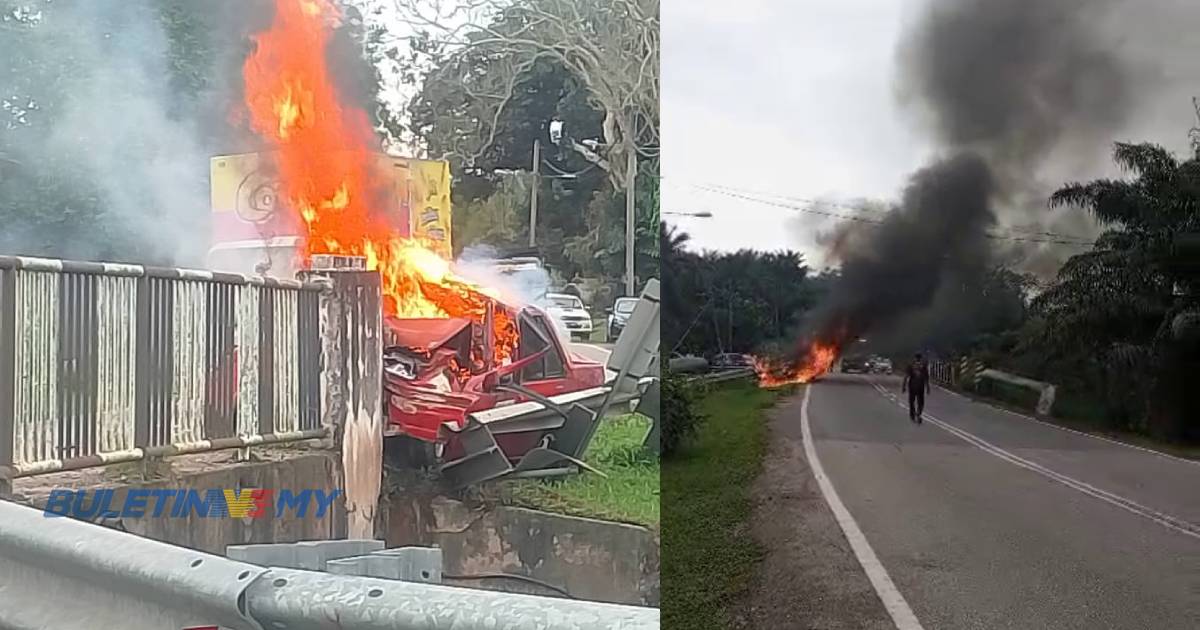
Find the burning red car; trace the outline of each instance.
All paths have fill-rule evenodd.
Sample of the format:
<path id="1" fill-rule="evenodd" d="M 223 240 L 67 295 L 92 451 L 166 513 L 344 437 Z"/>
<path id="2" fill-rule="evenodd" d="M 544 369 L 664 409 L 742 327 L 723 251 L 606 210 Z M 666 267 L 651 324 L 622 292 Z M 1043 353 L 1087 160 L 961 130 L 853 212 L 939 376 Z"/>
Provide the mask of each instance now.
<path id="1" fill-rule="evenodd" d="M 384 323 L 384 377 L 385 435 L 422 446 L 443 461 L 442 471 L 469 459 L 473 479 L 490 478 L 517 467 L 525 470 L 579 455 L 592 435 L 597 415 L 574 403 L 559 407 L 548 398 L 570 392 L 603 389 L 607 368 L 566 351 L 547 315 L 536 308 L 506 305 L 496 287 L 484 287 L 457 274 L 453 267 L 450 165 L 444 160 L 416 160 L 380 154 L 368 113 L 354 103 L 344 102 L 325 53 L 331 27 L 340 17 L 337 5 L 327 0 L 300 3 L 276 0 L 272 25 L 254 36 L 255 47 L 243 64 L 243 94 L 249 123 L 264 145 L 261 153 L 213 158 L 212 174 L 217 252 L 236 263 L 250 263 L 246 249 L 268 248 L 271 265 L 293 259 L 295 270 L 318 268 L 317 257 L 359 259 L 359 268 L 380 273 Z M 538 401 L 551 415 L 505 413 L 529 401 Z"/>
<path id="2" fill-rule="evenodd" d="M 452 461 L 468 455 L 460 438 L 471 413 L 603 386 L 606 378 L 606 366 L 567 351 L 547 314 L 532 306 L 513 308 L 495 301 L 485 323 L 468 318 L 408 319 L 385 317 L 384 387 L 387 436 L 423 442 L 439 461 Z M 545 440 L 554 427 L 532 427 L 528 430 L 497 433 L 495 442 L 512 465 Z M 497 311 L 505 314 L 517 327 L 518 341 L 510 359 L 500 362 L 495 359 L 492 319 Z"/>

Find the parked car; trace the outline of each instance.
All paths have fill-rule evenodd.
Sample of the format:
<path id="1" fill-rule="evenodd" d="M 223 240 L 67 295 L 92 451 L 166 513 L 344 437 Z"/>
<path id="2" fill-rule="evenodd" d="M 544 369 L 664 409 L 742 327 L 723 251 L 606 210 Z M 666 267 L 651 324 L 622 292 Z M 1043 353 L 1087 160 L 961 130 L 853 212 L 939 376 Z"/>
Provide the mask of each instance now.
<path id="1" fill-rule="evenodd" d="M 870 370 L 870 363 L 866 358 L 857 356 L 853 356 L 843 358 L 841 372 L 849 374 L 867 374 Z"/>
<path id="2" fill-rule="evenodd" d="M 754 367 L 754 362 L 752 357 L 746 354 L 734 353 L 722 353 L 714 356 L 711 362 L 711 366 L 715 369 L 745 369 Z"/>
<path id="3" fill-rule="evenodd" d="M 563 293 L 547 293 L 542 300 L 546 310 L 552 316 L 561 322 L 573 341 L 588 341 L 593 333 L 593 322 L 590 314 L 579 297 Z"/>
<path id="4" fill-rule="evenodd" d="M 668 366 L 671 371 L 677 373 L 702 373 L 707 371 L 709 367 L 709 363 L 704 358 L 693 355 L 683 355 L 679 353 L 674 353 L 669 359 Z"/>
<path id="5" fill-rule="evenodd" d="M 893 365 L 890 359 L 882 357 L 873 357 L 870 362 L 870 366 L 871 372 L 878 374 L 893 374 Z"/>
<path id="6" fill-rule="evenodd" d="M 628 297 L 621 297 L 616 300 L 612 308 L 606 310 L 607 316 L 607 339 L 614 342 L 620 335 L 630 318 L 638 301 L 638 298 Z"/>

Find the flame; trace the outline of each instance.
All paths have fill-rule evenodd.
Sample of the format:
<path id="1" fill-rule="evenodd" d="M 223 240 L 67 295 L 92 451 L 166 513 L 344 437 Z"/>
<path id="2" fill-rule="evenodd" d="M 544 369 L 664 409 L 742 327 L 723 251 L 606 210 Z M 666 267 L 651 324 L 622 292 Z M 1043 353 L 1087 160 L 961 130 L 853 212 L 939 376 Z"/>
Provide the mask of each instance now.
<path id="1" fill-rule="evenodd" d="M 243 67 L 245 99 L 252 128 L 273 146 L 282 194 L 297 211 L 307 230 L 302 257 L 306 264 L 314 254 L 334 254 L 366 257 L 368 269 L 381 272 L 386 312 L 399 317 L 468 317 L 482 324 L 487 316 L 489 303 L 500 296 L 455 274 L 450 264 L 423 243 L 401 236 L 377 200 L 388 182 L 376 181 L 372 168 L 376 143 L 367 115 L 362 109 L 342 103 L 325 58 L 331 25 L 340 17 L 331 0 L 276 0 L 273 25 L 255 37 L 256 48 Z M 494 361 L 501 362 L 511 357 L 517 342 L 517 329 L 512 315 L 501 307 L 493 312 Z"/>
<path id="2" fill-rule="evenodd" d="M 768 388 L 797 383 L 807 383 L 819 376 L 828 372 L 837 356 L 837 346 L 816 342 L 811 345 L 803 358 L 794 362 L 788 362 L 767 358 L 754 357 L 755 369 L 759 377 L 760 386 Z"/>

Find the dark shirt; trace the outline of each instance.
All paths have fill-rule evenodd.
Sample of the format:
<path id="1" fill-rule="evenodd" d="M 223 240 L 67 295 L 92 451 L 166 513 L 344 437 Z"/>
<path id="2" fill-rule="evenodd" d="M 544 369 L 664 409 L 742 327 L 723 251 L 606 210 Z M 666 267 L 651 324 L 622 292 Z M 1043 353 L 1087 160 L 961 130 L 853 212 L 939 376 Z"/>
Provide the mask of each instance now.
<path id="1" fill-rule="evenodd" d="M 924 391 L 928 381 L 928 369 L 925 361 L 913 361 L 908 367 L 906 371 L 906 376 L 909 388 L 914 391 Z"/>

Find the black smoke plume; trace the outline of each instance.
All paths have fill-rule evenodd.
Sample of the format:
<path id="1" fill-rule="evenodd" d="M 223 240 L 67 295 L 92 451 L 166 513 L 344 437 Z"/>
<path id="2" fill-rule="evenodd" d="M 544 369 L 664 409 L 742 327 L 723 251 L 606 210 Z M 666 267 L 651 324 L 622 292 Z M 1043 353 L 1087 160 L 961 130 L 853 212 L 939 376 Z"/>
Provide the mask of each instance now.
<path id="1" fill-rule="evenodd" d="M 912 316 L 930 308 L 962 308 L 952 299 L 943 299 L 953 288 L 985 273 L 1003 256 L 1035 264 L 1048 245 L 1038 231 L 1045 231 L 1046 198 L 1053 185 L 1041 182 L 1040 169 L 1058 150 L 1111 133 L 1125 121 L 1130 109 L 1128 70 L 1099 28 L 1109 0 L 934 0 L 902 42 L 898 54 L 901 100 L 917 112 L 941 147 L 939 160 L 913 174 L 900 201 L 880 224 L 858 223 L 840 226 L 828 242 L 842 274 L 816 318 L 814 336 L 840 345 L 903 319 L 936 322 L 936 315 Z M 1027 239 L 1009 230 L 1032 223 Z M 995 238 L 999 229 L 1018 238 Z"/>

